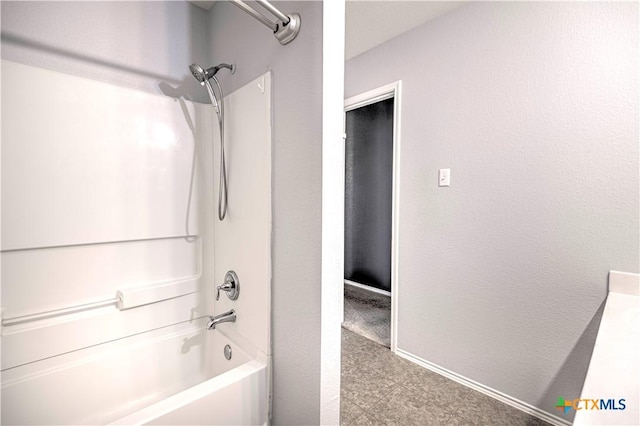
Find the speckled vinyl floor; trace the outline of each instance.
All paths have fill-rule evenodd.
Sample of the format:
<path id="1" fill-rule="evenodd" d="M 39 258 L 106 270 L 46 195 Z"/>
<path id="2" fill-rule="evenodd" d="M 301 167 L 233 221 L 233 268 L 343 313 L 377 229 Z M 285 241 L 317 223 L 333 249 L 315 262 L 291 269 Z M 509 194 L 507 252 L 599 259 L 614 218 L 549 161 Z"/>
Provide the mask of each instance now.
<path id="1" fill-rule="evenodd" d="M 342 328 L 342 358 L 341 425 L 436 425 L 455 426 L 459 425 L 516 426 L 529 426 L 550 425 L 545 422 L 419 366 L 395 355 L 388 348 Z"/>

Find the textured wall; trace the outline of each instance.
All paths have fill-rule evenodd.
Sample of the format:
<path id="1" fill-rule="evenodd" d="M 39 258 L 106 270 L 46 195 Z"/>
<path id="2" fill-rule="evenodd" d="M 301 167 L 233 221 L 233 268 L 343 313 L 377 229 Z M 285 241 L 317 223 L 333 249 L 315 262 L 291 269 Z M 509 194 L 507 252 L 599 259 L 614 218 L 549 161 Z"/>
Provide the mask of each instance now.
<path id="1" fill-rule="evenodd" d="M 399 348 L 525 402 L 551 412 L 557 396 L 579 397 L 607 289 L 608 270 L 638 272 L 639 257 L 638 164 L 638 77 L 638 3 L 562 3 L 498 2 L 469 4 L 348 61 L 345 88 L 348 97 L 402 78 L 402 98 L 399 292 Z M 437 188 L 437 168 L 451 168 L 451 188 Z"/>
<path id="2" fill-rule="evenodd" d="M 320 378 L 321 220 L 322 98 L 322 2 L 297 2 L 277 2 L 277 6 L 284 12 L 298 12 L 302 17 L 301 33 L 293 42 L 285 46 L 280 45 L 267 28 L 227 2 L 216 2 L 210 13 L 210 33 L 212 63 L 235 62 L 238 70 L 232 76 L 225 72 L 221 72 L 221 82 L 227 94 L 270 69 L 273 80 L 273 174 L 272 178 L 273 226 L 272 330 L 273 374 L 273 424 L 318 424 L 320 420 Z"/>
<path id="3" fill-rule="evenodd" d="M 189 74 L 188 65 L 193 62 L 207 63 L 207 12 L 188 3 L 179 1 L 156 2 L 152 1 L 124 2 L 69 2 L 47 1 L 22 2 L 2 1 L 1 33 L 2 39 L 2 58 L 13 61 L 156 93 L 162 93 L 174 97 L 184 96 L 200 102 L 209 102 L 206 93 Z"/>

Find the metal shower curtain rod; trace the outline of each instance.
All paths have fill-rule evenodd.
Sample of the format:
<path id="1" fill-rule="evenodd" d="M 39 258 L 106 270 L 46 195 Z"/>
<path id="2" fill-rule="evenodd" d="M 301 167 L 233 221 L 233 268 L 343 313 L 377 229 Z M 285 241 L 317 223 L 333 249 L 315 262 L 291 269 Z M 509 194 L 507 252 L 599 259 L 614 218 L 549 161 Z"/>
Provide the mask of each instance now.
<path id="1" fill-rule="evenodd" d="M 283 13 L 266 0 L 256 0 L 261 6 L 278 19 L 275 23 L 264 15 L 250 6 L 242 0 L 230 0 L 233 4 L 241 9 L 272 30 L 276 38 L 283 46 L 294 40 L 300 31 L 301 19 L 300 15 L 296 13 L 288 14 Z"/>

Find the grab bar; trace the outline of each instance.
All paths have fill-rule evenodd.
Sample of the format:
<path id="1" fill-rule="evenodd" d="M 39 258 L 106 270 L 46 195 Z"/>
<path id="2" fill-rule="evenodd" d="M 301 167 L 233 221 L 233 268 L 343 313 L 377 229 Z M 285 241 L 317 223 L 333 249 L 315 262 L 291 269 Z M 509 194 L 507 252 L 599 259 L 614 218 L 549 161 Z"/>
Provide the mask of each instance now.
<path id="1" fill-rule="evenodd" d="M 84 304 L 58 309 L 27 315 L 2 319 L 1 323 L 3 327 L 7 326 L 11 326 L 23 323 L 36 321 L 53 317 L 71 314 L 86 310 L 99 308 L 117 304 L 119 300 L 116 296 L 116 298 L 108 299 L 96 302 Z"/>
<path id="2" fill-rule="evenodd" d="M 123 289 L 117 290 L 117 297 L 89 303 L 32 314 L 2 319 L 0 323 L 2 327 L 10 326 L 60 316 L 81 312 L 87 310 L 100 308 L 114 305 L 120 310 L 125 310 L 197 292 L 200 274 L 196 276 L 190 277 L 186 279 L 159 282 L 142 286 L 135 286 Z"/>

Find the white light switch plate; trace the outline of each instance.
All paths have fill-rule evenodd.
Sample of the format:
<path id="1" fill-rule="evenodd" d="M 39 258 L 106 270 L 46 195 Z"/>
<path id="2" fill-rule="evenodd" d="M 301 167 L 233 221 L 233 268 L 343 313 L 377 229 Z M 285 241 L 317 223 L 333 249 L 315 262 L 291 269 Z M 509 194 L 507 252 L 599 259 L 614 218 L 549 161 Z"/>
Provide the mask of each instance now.
<path id="1" fill-rule="evenodd" d="M 449 187 L 450 185 L 450 169 L 448 168 L 446 169 L 439 169 L 439 172 L 438 183 L 440 187 Z"/>

